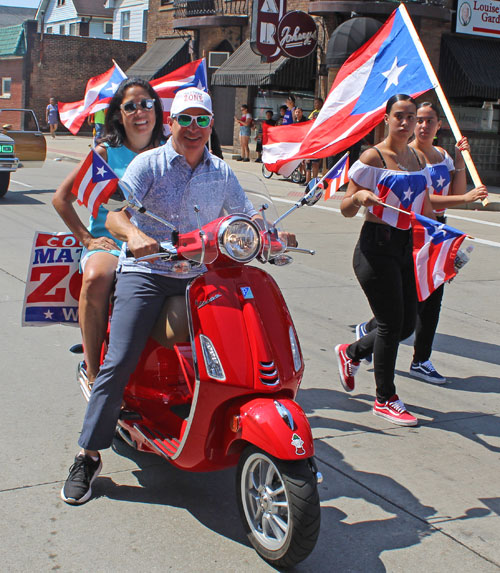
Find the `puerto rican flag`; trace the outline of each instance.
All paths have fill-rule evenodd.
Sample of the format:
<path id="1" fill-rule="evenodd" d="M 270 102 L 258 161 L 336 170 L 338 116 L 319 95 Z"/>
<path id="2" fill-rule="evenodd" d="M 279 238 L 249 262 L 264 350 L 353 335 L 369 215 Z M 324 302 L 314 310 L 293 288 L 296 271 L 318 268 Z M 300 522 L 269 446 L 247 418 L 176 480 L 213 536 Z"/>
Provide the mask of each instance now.
<path id="1" fill-rule="evenodd" d="M 340 69 L 329 94 L 313 125 L 303 124 L 296 131 L 285 132 L 286 126 L 272 127 L 263 132 L 263 160 L 269 170 L 287 175 L 295 164 L 283 168 L 288 162 L 306 158 L 320 158 L 334 155 L 350 147 L 371 131 L 383 118 L 387 100 L 397 93 L 404 93 L 415 97 L 437 86 L 438 82 L 403 3 L 371 39 L 353 54 Z"/>
<path id="2" fill-rule="evenodd" d="M 322 182 L 325 189 L 324 199 L 327 200 L 334 196 L 340 187 L 349 181 L 348 173 L 349 167 L 349 152 L 347 152 L 329 171 L 323 178 Z"/>
<path id="3" fill-rule="evenodd" d="M 108 107 L 109 103 L 122 81 L 128 77 L 125 74 L 115 62 L 113 67 L 100 75 L 89 79 L 86 86 L 84 99 L 77 102 L 58 104 L 59 114 L 61 122 L 72 134 L 76 135 L 87 117 L 91 114 Z"/>
<path id="4" fill-rule="evenodd" d="M 440 285 L 457 275 L 454 264 L 457 253 L 466 235 L 458 230 L 418 214 L 412 213 L 413 255 L 418 298 L 421 301 L 427 299 Z"/>
<path id="5" fill-rule="evenodd" d="M 400 210 L 405 211 L 405 213 L 379 205 L 371 206 L 368 210 L 381 220 L 394 227 L 405 230 L 409 229 L 411 225 L 411 212 L 422 213 L 428 188 L 430 181 L 427 170 L 420 172 L 389 172 L 383 175 L 377 183 L 374 191 L 383 204 L 395 207 Z"/>
<path id="6" fill-rule="evenodd" d="M 99 207 L 102 203 L 106 203 L 116 190 L 119 182 L 119 179 L 104 159 L 92 149 L 83 163 L 74 182 L 72 189 L 72 193 L 76 196 L 79 203 L 84 205 L 91 211 L 93 218 L 97 217 Z"/>
<path id="7" fill-rule="evenodd" d="M 164 76 L 150 82 L 153 87 L 161 99 L 163 108 L 163 121 L 165 134 L 170 133 L 170 129 L 166 121 L 170 115 L 171 105 L 177 91 L 190 87 L 196 87 L 204 91 L 208 91 L 208 86 L 206 66 L 206 60 L 203 58 L 187 64 Z"/>

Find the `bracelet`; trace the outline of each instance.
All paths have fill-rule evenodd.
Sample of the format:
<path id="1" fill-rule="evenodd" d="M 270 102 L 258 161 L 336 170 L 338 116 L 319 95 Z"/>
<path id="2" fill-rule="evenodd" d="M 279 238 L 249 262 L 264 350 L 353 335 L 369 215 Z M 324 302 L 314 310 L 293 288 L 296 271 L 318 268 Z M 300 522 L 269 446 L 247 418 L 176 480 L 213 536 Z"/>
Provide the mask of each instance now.
<path id="1" fill-rule="evenodd" d="M 455 172 L 460 172 L 465 170 L 467 168 L 465 167 L 461 168 L 455 168 Z"/>

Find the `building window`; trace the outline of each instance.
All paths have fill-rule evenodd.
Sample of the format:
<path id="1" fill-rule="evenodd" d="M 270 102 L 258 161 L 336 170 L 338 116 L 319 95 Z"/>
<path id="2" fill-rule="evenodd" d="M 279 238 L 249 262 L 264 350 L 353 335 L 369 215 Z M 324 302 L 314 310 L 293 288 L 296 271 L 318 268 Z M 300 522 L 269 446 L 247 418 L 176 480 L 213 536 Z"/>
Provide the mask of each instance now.
<path id="1" fill-rule="evenodd" d="M 63 6 L 65 4 L 65 0 L 57 0 L 57 6 Z"/>
<path id="2" fill-rule="evenodd" d="M 77 24 L 75 23 L 70 23 L 69 28 L 69 35 L 76 36 L 77 34 Z"/>
<path id="3" fill-rule="evenodd" d="M 120 39 L 123 40 L 128 40 L 130 36 L 130 13 L 129 11 L 125 11 L 121 13 L 121 18 Z"/>
<path id="4" fill-rule="evenodd" d="M 47 35 L 48 34 L 52 34 L 53 32 L 53 28 L 52 26 L 48 26 L 46 30 Z"/>
<path id="5" fill-rule="evenodd" d="M 60 34 L 64 35 L 65 33 L 65 26 L 64 24 L 59 26 L 59 34 Z"/>
<path id="6" fill-rule="evenodd" d="M 10 98 L 11 94 L 11 78 L 9 77 L 3 77 L 1 81 L 1 89 L 2 87 L 1 97 L 6 98 Z"/>
<path id="7" fill-rule="evenodd" d="M 108 35 L 112 35 L 113 31 L 113 26 L 112 22 L 104 22 L 104 34 Z"/>
<path id="8" fill-rule="evenodd" d="M 147 36 L 148 16 L 148 12 L 146 9 L 144 12 L 143 10 L 143 15 L 142 34 L 142 40 L 143 42 L 147 42 Z"/>

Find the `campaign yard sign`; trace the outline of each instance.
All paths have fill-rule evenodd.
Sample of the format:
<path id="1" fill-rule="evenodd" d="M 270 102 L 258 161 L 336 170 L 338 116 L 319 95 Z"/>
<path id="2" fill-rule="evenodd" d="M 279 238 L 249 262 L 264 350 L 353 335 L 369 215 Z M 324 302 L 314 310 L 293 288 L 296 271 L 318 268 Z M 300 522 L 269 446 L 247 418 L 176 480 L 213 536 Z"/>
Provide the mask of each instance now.
<path id="1" fill-rule="evenodd" d="M 81 275 L 79 271 L 79 264 L 82 246 L 73 234 L 65 233 L 53 233 L 37 231 L 35 235 L 31 255 L 26 285 L 22 317 L 22 326 L 41 326 L 60 323 L 78 325 L 78 302 L 81 284 Z"/>

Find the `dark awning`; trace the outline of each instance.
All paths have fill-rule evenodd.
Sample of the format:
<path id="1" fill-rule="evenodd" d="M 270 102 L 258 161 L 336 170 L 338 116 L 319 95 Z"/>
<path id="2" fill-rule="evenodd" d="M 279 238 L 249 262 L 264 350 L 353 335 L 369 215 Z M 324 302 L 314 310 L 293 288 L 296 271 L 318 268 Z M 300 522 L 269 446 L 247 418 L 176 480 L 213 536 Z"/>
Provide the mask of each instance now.
<path id="1" fill-rule="evenodd" d="M 326 64 L 328 68 L 340 68 L 347 59 L 351 55 L 374 35 L 383 24 L 374 18 L 364 17 L 356 17 L 346 21 L 338 26 L 333 32 L 329 39 L 326 56 Z"/>
<path id="2" fill-rule="evenodd" d="M 280 87 L 288 89 L 309 89 L 316 74 L 315 66 L 316 62 L 316 56 L 315 52 L 305 58 L 299 59 L 281 57 L 273 63 L 261 63 L 261 58 L 251 50 L 250 43 L 247 39 L 217 70 L 212 76 L 211 85 L 228 86 L 271 86 L 276 88 Z"/>
<path id="3" fill-rule="evenodd" d="M 189 39 L 176 37 L 174 38 L 165 38 L 157 39 L 154 43 L 126 72 L 128 77 L 139 77 L 148 80 L 156 79 L 167 74 L 190 61 L 189 50 Z"/>
<path id="4" fill-rule="evenodd" d="M 441 42 L 439 72 L 439 78 L 446 95 L 451 98 L 457 98 L 466 97 L 487 100 L 497 100 L 500 96 L 500 41 L 494 39 L 476 38 L 465 38 L 461 36 L 443 35 Z"/>

